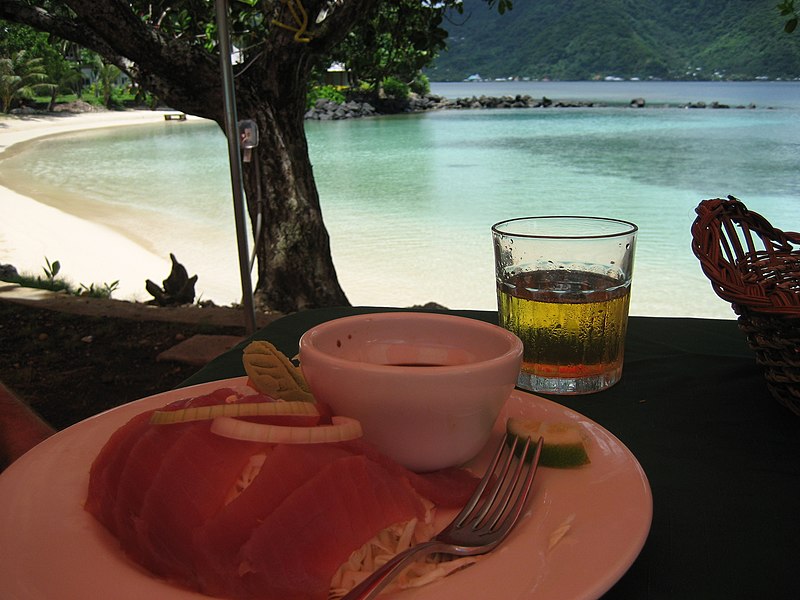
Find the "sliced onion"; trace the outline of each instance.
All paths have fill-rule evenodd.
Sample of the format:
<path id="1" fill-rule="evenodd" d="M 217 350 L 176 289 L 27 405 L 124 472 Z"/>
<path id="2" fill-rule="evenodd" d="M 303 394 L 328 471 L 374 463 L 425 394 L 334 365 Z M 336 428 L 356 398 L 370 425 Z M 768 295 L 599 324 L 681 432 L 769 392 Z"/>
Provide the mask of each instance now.
<path id="1" fill-rule="evenodd" d="M 150 424 L 168 424 L 215 419 L 219 417 L 248 417 L 271 416 L 318 416 L 319 412 L 313 403 L 301 401 L 238 403 L 191 407 L 179 410 L 155 411 L 151 417 Z"/>
<path id="2" fill-rule="evenodd" d="M 247 421 L 225 416 L 215 419 L 211 425 L 211 431 L 219 435 L 239 440 L 279 444 L 303 444 L 330 443 L 356 439 L 362 436 L 362 430 L 360 422 L 348 417 L 336 416 L 332 417 L 332 425 L 320 425 L 312 427 L 296 427 L 264 424 Z"/>

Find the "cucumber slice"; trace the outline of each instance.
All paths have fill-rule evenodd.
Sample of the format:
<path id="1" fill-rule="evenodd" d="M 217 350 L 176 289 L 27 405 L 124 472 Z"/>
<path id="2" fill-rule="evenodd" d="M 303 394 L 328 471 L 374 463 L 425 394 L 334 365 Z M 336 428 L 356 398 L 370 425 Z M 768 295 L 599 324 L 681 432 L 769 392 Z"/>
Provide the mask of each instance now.
<path id="1" fill-rule="evenodd" d="M 522 418 L 512 417 L 507 420 L 507 431 L 511 434 L 524 438 L 530 437 L 533 442 L 537 442 L 540 437 L 544 438 L 539 465 L 557 468 L 574 468 L 590 463 L 589 457 L 584 444 L 580 429 L 576 424 L 561 422 L 546 422 Z"/>

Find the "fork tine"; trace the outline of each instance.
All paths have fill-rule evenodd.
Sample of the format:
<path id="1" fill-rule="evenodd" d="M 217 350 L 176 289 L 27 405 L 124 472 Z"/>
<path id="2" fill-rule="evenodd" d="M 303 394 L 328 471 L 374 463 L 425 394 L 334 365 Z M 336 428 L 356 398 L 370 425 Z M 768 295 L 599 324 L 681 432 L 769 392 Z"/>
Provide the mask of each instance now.
<path id="1" fill-rule="evenodd" d="M 484 524 L 487 515 L 494 505 L 498 496 L 506 485 L 509 471 L 520 439 L 507 433 L 504 439 L 503 446 L 508 446 L 508 452 L 502 465 L 496 474 L 496 480 L 491 492 L 487 494 L 479 512 L 472 517 L 473 524 L 472 529 L 477 529 Z M 518 476 L 518 469 L 514 476 Z M 507 491 L 505 496 L 507 500 Z"/>
<path id="2" fill-rule="evenodd" d="M 476 489 L 469 501 L 455 518 L 453 524 L 459 527 L 464 523 L 483 497 L 486 489 L 492 480 L 499 462 L 507 445 L 508 433 L 506 433 L 502 442 L 499 446 Z"/>
<path id="3" fill-rule="evenodd" d="M 528 462 L 528 455 L 532 446 L 530 438 L 526 438 L 525 446 L 513 475 L 510 490 L 517 490 L 512 504 L 510 491 L 503 494 L 502 509 L 499 514 L 505 516 L 497 529 L 482 527 L 463 527 L 464 523 L 479 505 L 481 514 L 475 523 L 481 523 L 506 481 L 509 466 L 513 461 L 519 438 L 506 434 L 471 499 L 455 519 L 433 539 L 413 546 L 394 556 L 346 594 L 342 600 L 367 600 L 373 598 L 396 576 L 414 560 L 432 553 L 441 553 L 464 556 L 488 553 L 504 540 L 516 523 L 525 505 L 538 464 L 543 441 L 540 437 L 532 459 Z M 526 464 L 528 468 L 522 485 L 518 484 Z M 496 471 L 501 462 L 502 475 L 498 477 Z M 490 482 L 493 486 L 488 494 L 491 498 L 485 499 Z M 493 527 L 499 522 L 493 514 Z M 507 450 L 506 459 L 501 460 Z"/>
<path id="4" fill-rule="evenodd" d="M 498 543 L 509 533 L 516 523 L 524 508 L 532 486 L 533 480 L 537 471 L 544 440 L 540 437 L 534 447 L 531 444 L 531 439 L 527 437 L 527 442 L 525 448 L 525 452 L 520 456 L 519 467 L 527 465 L 528 469 L 524 481 L 517 491 L 517 495 L 513 503 L 500 527 L 493 532 L 498 535 Z M 493 522 L 492 529 L 496 526 L 497 522 Z M 528 455 L 532 450 L 533 456 Z M 518 481 L 514 481 L 515 488 Z M 498 515 L 498 517 L 502 514 L 502 510 Z"/>
<path id="5" fill-rule="evenodd" d="M 525 467 L 528 451 L 531 446 L 531 439 L 529 436 L 525 441 L 515 469 L 510 478 L 507 478 L 508 472 L 508 468 L 503 474 L 503 480 L 498 483 L 497 492 L 504 487 L 503 496 L 499 502 L 495 505 L 496 494 L 491 500 L 492 505 L 485 508 L 481 521 L 474 522 L 473 529 L 485 526 L 483 519 L 491 508 L 495 508 L 486 522 L 490 531 L 494 530 L 495 527 L 507 508 L 516 489 L 522 473 Z M 521 441 L 519 437 L 515 437 L 513 446 L 509 454 L 508 461 L 509 465 L 515 453 L 516 445 Z"/>

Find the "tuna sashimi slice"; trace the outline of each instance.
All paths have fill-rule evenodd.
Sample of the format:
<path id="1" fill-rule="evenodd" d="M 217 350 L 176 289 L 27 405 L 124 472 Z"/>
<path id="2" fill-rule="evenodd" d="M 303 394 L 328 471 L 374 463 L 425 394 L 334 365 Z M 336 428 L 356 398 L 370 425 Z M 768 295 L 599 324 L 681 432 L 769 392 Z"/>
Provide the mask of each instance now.
<path id="1" fill-rule="evenodd" d="M 227 494 L 239 477 L 250 456 L 263 449 L 263 444 L 229 439 L 210 433 L 210 421 L 192 422 L 186 433 L 170 446 L 145 497 L 137 524 L 137 547 L 129 549 L 134 558 L 157 574 L 181 581 L 194 582 L 193 556 L 195 552 L 193 539 L 196 529 L 223 507 Z M 162 426 L 170 430 L 172 425 Z"/>
<path id="2" fill-rule="evenodd" d="M 283 600 L 327 599 L 332 576 L 351 554 L 384 528 L 423 515 L 424 511 L 420 498 L 405 479 L 395 477 L 382 466 L 360 454 L 336 460 L 323 467 L 317 475 L 299 487 L 257 527 L 241 552 L 242 588 L 234 593 L 235 597 Z"/>
<path id="3" fill-rule="evenodd" d="M 385 527 L 424 515 L 421 496 L 444 508 L 462 506 L 472 493 L 479 480 L 465 470 L 453 469 L 417 475 L 379 453 L 375 447 L 361 440 L 329 444 L 275 446 L 231 439 L 210 433 L 210 420 L 162 425 L 150 424 L 151 411 L 136 416 L 113 434 L 92 464 L 85 508 L 114 534 L 125 552 L 146 568 L 172 581 L 205 592 L 228 597 L 291 600 L 295 598 L 326 599 L 333 574 L 353 552 Z M 230 493 L 255 453 L 265 456 L 260 472 L 240 495 L 226 505 Z M 239 393 L 228 388 L 172 404 L 168 409 L 220 403 Z M 320 422 L 329 419 L 329 411 L 321 410 Z"/>
<path id="4" fill-rule="evenodd" d="M 461 508 L 467 503 L 476 489 L 480 479 L 465 469 L 459 468 L 450 468 L 431 472 L 418 474 L 413 472 L 409 472 L 409 481 L 419 494 L 426 498 L 441 508 Z"/>
<path id="5" fill-rule="evenodd" d="M 265 402 L 276 402 L 275 398 L 258 392 L 254 389 L 243 386 L 239 386 L 236 388 L 225 387 L 219 388 L 208 393 L 197 396 L 183 398 L 172 402 L 160 409 L 168 411 L 193 407 L 212 406 L 226 404 Z"/>
<path id="6" fill-rule="evenodd" d="M 354 452 L 363 453 L 372 460 L 382 465 L 395 476 L 406 478 L 418 493 L 441 508 L 462 508 L 471 497 L 479 482 L 479 478 L 465 469 L 459 468 L 449 468 L 426 473 L 417 473 L 410 470 L 382 454 L 376 447 L 362 439 L 344 442 Z"/>
<path id="7" fill-rule="evenodd" d="M 127 550 L 136 546 L 137 542 L 136 523 L 138 522 L 146 493 L 150 488 L 160 469 L 163 459 L 170 447 L 189 431 L 191 424 L 178 424 L 168 428 L 150 425 L 138 435 L 135 443 L 131 448 L 128 458 L 120 475 L 116 501 L 113 507 L 112 521 L 109 528 L 117 537 L 122 548 Z"/>
<path id="8" fill-rule="evenodd" d="M 87 498 L 84 508 L 110 530 L 113 526 L 113 507 L 115 506 L 120 478 L 132 447 L 138 440 L 140 435 L 149 425 L 151 410 L 135 416 L 113 433 L 91 465 Z"/>
<path id="9" fill-rule="evenodd" d="M 267 451 L 258 474 L 243 492 L 223 508 L 195 533 L 194 544 L 197 554 L 197 574 L 201 590 L 207 593 L 225 595 L 230 580 L 238 578 L 239 560 L 238 555 L 242 546 L 250 537 L 257 526 L 262 522 L 292 493 L 300 486 L 312 478 L 326 465 L 338 459 L 352 455 L 349 451 L 332 444 L 311 444 L 307 445 L 278 445 Z"/>
<path id="10" fill-rule="evenodd" d="M 125 467 L 135 445 L 139 443 L 144 433 L 151 428 L 150 419 L 155 410 L 149 410 L 135 416 L 114 432 L 98 454 L 91 466 L 87 497 L 84 508 L 114 533 L 117 529 L 113 514 L 120 482 L 122 480 Z M 165 406 L 160 410 L 176 410 L 196 403 L 202 405 L 222 403 L 236 391 L 230 388 L 221 388 L 205 395 L 185 398 Z M 125 486 L 137 483 L 126 480 Z M 157 465 L 153 463 L 153 476 Z"/>

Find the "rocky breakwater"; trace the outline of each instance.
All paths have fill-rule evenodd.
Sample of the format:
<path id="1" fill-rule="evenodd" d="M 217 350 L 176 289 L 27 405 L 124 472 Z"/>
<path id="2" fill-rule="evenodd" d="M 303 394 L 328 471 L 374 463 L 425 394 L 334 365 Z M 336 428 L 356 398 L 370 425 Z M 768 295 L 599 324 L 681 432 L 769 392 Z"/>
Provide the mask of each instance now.
<path id="1" fill-rule="evenodd" d="M 546 97 L 534 98 L 529 95 L 503 96 L 498 97 L 490 96 L 475 96 L 467 98 L 449 99 L 438 96 L 429 95 L 416 100 L 412 99 L 408 102 L 411 107 L 419 110 L 442 109 L 493 109 L 526 108 L 592 107 L 598 105 L 594 102 L 578 101 L 557 101 Z"/>
<path id="2" fill-rule="evenodd" d="M 405 102 L 387 99 L 369 101 L 361 100 L 350 100 L 341 104 L 325 99 L 319 99 L 305 114 L 305 120 L 335 120 L 404 113 L 411 113 L 435 110 L 523 108 L 572 107 L 587 107 L 598 106 L 598 103 L 578 101 L 555 101 L 546 97 L 534 98 L 528 95 L 504 96 L 476 96 L 465 98 L 450 99 L 434 94 L 411 94 Z"/>
<path id="3" fill-rule="evenodd" d="M 714 101 L 709 104 L 701 101 L 699 102 L 693 102 L 682 105 L 683 108 L 696 109 L 703 109 L 707 108 L 716 109 L 727 109 L 731 108 L 731 105 L 718 102 L 719 101 Z M 753 103 L 746 105 L 738 105 L 734 108 L 741 109 L 755 109 L 756 105 Z"/>
<path id="4" fill-rule="evenodd" d="M 316 102 L 305 114 L 305 119 L 310 120 L 336 120 L 358 118 L 372 116 L 379 114 L 373 105 L 365 101 L 348 101 L 341 104 L 320 97 Z"/>

